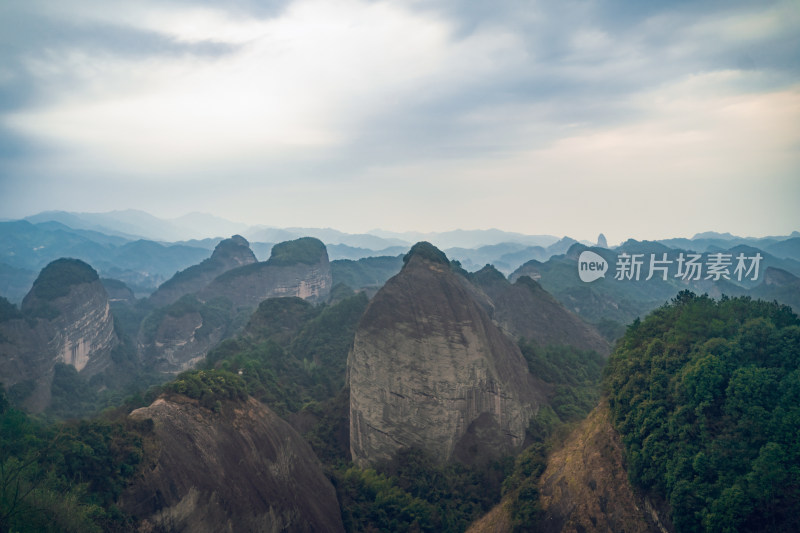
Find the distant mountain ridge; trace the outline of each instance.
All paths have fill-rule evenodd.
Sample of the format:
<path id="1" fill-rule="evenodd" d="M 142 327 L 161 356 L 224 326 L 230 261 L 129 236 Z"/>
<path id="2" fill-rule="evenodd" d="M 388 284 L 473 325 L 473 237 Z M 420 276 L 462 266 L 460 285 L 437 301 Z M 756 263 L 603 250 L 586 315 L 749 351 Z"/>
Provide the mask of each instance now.
<path id="1" fill-rule="evenodd" d="M 375 230 L 362 234 L 350 234 L 331 228 L 320 228 L 247 226 L 209 215 L 194 213 L 174 219 L 161 219 L 140 211 L 129 210 L 98 213 L 45 212 L 18 221 L 0 222 L 0 294 L 15 303 L 20 303 L 40 269 L 59 257 L 72 257 L 90 263 L 103 278 L 121 280 L 140 298 L 148 295 L 178 272 L 198 264 L 223 240 L 220 236 L 208 237 L 233 229 L 249 241 L 251 250 L 261 262 L 269 258 L 274 243 L 314 236 L 326 244 L 333 272 L 355 289 L 371 288 L 372 292 L 399 269 L 398 259 L 418 236 L 422 236 L 472 273 L 490 264 L 513 281 L 523 273 L 538 281 L 572 311 L 595 323 L 603 317 L 623 324 L 660 304 L 681 287 L 654 281 L 633 286 L 611 299 L 597 291 L 604 281 L 589 285 L 578 282 L 570 251 L 576 245 L 598 250 L 612 262 L 620 252 L 645 254 L 688 252 L 706 254 L 760 253 L 765 258 L 761 269 L 776 268 L 800 277 L 800 231 L 787 236 L 743 237 L 712 231 L 700 232 L 689 238 L 675 238 L 650 241 L 627 240 L 615 247 L 594 247 L 593 243 L 546 235 L 527 235 L 493 229 L 427 233 Z M 692 289 L 715 296 L 744 294 L 755 287 L 756 282 L 739 283 L 723 279 L 696 284 Z M 774 298 L 794 306 L 800 298 L 794 285 L 757 290 L 751 295 Z M 378 271 L 360 260 L 386 257 Z"/>

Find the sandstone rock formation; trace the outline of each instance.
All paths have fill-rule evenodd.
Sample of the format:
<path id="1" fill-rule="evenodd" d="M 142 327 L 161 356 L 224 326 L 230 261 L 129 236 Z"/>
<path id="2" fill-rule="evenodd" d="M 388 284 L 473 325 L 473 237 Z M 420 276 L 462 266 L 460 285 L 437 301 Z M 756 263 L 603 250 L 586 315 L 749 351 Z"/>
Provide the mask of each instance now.
<path id="1" fill-rule="evenodd" d="M 181 292 L 203 285 L 199 292 L 184 295 L 170 304 L 155 310 L 144 320 L 138 335 L 138 352 L 141 359 L 160 372 L 176 373 L 192 368 L 219 342 L 234 333 L 237 316 L 248 315 L 265 299 L 279 297 L 297 297 L 314 303 L 327 300 L 331 288 L 332 280 L 326 248 L 321 241 L 311 238 L 303 238 L 274 245 L 269 261 L 257 263 L 244 238 L 235 236 L 229 240 L 221 242 L 210 259 L 200 265 L 185 270 L 163 286 L 164 290 L 149 303 L 168 299 Z M 243 266 L 229 269 L 209 282 L 204 281 L 214 265 L 230 265 L 236 262 L 244 262 Z"/>
<path id="2" fill-rule="evenodd" d="M 218 344 L 229 332 L 231 317 L 227 311 L 200 302 L 192 295 L 186 295 L 175 303 L 152 313 L 143 322 L 138 341 L 138 351 L 141 359 L 149 368 L 166 373 L 178 373 L 192 368 L 205 357 L 209 350 Z"/>
<path id="3" fill-rule="evenodd" d="M 258 262 L 246 239 L 238 235 L 234 235 L 230 238 L 223 240 L 218 244 L 210 257 L 199 264 L 195 265 L 175 274 L 172 278 L 161 285 L 149 298 L 150 304 L 156 307 L 161 307 L 172 303 L 185 295 L 199 292 L 218 276 L 229 270 Z"/>
<path id="4" fill-rule="evenodd" d="M 523 337 L 527 340 L 541 346 L 553 344 L 572 346 L 581 350 L 593 350 L 605 356 L 610 354 L 610 345 L 595 328 L 570 312 L 536 282 L 527 276 L 519 276 L 512 285 L 495 267 L 488 265 L 471 276 L 472 281 L 485 292 L 491 302 L 490 315 L 508 334 L 517 339 Z"/>
<path id="5" fill-rule="evenodd" d="M 473 296 L 467 280 L 453 272 L 445 255 L 429 243 L 419 243 L 407 254 L 405 267 L 376 294 L 361 320 L 349 358 L 351 455 L 356 464 L 366 466 L 390 458 L 402 447 L 419 447 L 441 462 L 456 460 L 473 464 L 522 447 L 528 425 L 544 398 L 544 385 L 530 375 L 518 347 L 496 326 Z"/>
<path id="6" fill-rule="evenodd" d="M 250 308 L 255 309 L 263 299 L 274 297 L 296 296 L 316 303 L 326 301 L 332 286 L 331 270 L 327 252 L 324 244 L 316 238 L 305 237 L 296 240 L 279 243 L 273 247 L 270 259 L 265 262 L 257 262 L 230 270 L 214 279 L 207 287 L 198 293 L 198 298 L 204 301 L 223 296 L 231 301 L 235 309 Z"/>
<path id="7" fill-rule="evenodd" d="M 24 404 L 27 409 L 38 413 L 49 404 L 53 370 L 56 363 L 71 365 L 84 375 L 90 376 L 103 371 L 111 362 L 111 352 L 119 344 L 110 310 L 107 293 L 96 272 L 84 262 L 73 259 L 58 259 L 44 268 L 22 303 L 20 317 L 13 317 L 0 323 L 0 380 L 8 387 L 24 382 L 28 390 Z"/>
<path id="8" fill-rule="evenodd" d="M 191 531 L 196 533 L 253 532 L 338 532 L 344 530 L 334 488 L 322 471 L 321 465 L 309 446 L 290 426 L 262 404 L 251 398 L 243 402 L 227 401 L 217 413 L 199 406 L 196 401 L 179 395 L 158 398 L 151 406 L 131 412 L 132 419 L 153 419 L 153 440 L 141 475 L 120 497 L 120 506 L 138 521 L 138 531 Z"/>

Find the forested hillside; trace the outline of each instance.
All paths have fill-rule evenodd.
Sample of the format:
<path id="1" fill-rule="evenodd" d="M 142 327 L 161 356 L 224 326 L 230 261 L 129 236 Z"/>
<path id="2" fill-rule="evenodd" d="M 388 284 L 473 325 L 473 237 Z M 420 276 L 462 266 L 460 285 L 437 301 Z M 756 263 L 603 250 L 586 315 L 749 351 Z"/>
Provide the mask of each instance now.
<path id="1" fill-rule="evenodd" d="M 673 523 L 678 532 L 757 531 L 800 531 L 800 319 L 786 306 L 743 298 L 715 300 L 684 291 L 666 305 L 629 327 L 606 368 L 606 383 L 614 426 L 620 431 L 628 460 L 629 476 L 636 488 L 659 497 L 671 506 Z"/>

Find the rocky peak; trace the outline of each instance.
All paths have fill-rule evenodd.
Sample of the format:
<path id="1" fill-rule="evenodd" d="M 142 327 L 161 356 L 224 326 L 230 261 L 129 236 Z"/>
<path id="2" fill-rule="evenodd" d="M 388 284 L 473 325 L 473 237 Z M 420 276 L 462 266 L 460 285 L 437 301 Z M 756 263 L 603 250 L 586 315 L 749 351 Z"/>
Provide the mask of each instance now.
<path id="1" fill-rule="evenodd" d="M 79 259 L 61 258 L 52 262 L 45 267 L 34 282 L 31 290 L 23 300 L 22 309 L 26 314 L 35 314 L 41 312 L 53 313 L 54 309 L 45 311 L 42 307 L 63 297 L 68 296 L 71 288 L 82 284 L 88 284 L 100 280 L 97 272 L 89 265 Z"/>
<path id="2" fill-rule="evenodd" d="M 298 239 L 277 244 L 272 249 L 270 258 L 264 262 L 257 262 L 232 269 L 219 276 L 203 290 L 199 294 L 199 298 L 204 301 L 216 297 L 224 297 L 231 301 L 235 309 L 256 308 L 260 302 L 268 298 L 294 296 L 314 302 L 325 301 L 330 293 L 332 282 L 331 270 L 326 247 L 319 239 L 308 237 Z"/>
<path id="3" fill-rule="evenodd" d="M 48 344 L 55 356 L 56 361 L 74 366 L 78 371 L 93 374 L 102 371 L 111 361 L 110 352 L 119 342 L 115 332 L 107 293 L 97 273 L 92 267 L 80 260 L 63 258 L 52 262 L 43 269 L 22 304 L 22 312 L 29 316 L 47 320 L 52 330 L 52 336 Z"/>
<path id="4" fill-rule="evenodd" d="M 201 406 L 198 401 L 176 394 L 161 397 L 148 407 L 135 410 L 129 417 L 136 420 L 152 420 L 152 444 L 145 459 L 147 465 L 135 482 L 128 486 L 120 499 L 120 506 L 137 520 L 139 531 L 189 531 L 205 533 L 248 531 L 259 532 L 285 531 L 290 532 L 339 532 L 344 530 L 335 491 L 310 447 L 294 429 L 264 405 L 251 398 L 221 402 L 214 412 Z"/>
<path id="5" fill-rule="evenodd" d="M 404 265 L 408 265 L 413 258 L 417 261 L 426 261 L 430 263 L 439 264 L 449 266 L 450 263 L 447 257 L 443 252 L 427 241 L 422 241 L 415 244 L 403 258 Z"/>
<path id="6" fill-rule="evenodd" d="M 452 271 L 445 255 L 429 243 L 419 243 L 407 254 L 404 268 L 375 295 L 361 320 L 348 361 L 350 393 L 351 452 L 354 461 L 363 466 L 389 459 L 402 447 L 419 447 L 441 462 L 454 460 L 475 463 L 518 450 L 523 443 L 526 428 L 544 397 L 543 385 L 531 376 L 517 346 L 495 326 L 473 293 L 468 281 Z"/>
<path id="7" fill-rule="evenodd" d="M 232 237 L 221 241 L 217 245 L 210 259 L 217 261 L 225 261 L 239 266 L 256 262 L 257 260 L 254 254 L 250 248 L 249 242 L 243 237 L 239 235 L 233 235 Z"/>
<path id="8" fill-rule="evenodd" d="M 90 376 L 101 372 L 111 364 L 111 351 L 120 343 L 115 331 L 107 293 L 96 272 L 84 262 L 74 259 L 59 259 L 45 266 L 22 302 L 21 312 L 11 305 L 0 305 L 0 377 L 7 388 L 18 385 L 26 392 L 18 397 L 25 409 L 32 412 L 40 412 L 50 404 L 50 391 L 56 363 L 62 363 L 73 366 L 82 374 Z"/>
<path id="9" fill-rule="evenodd" d="M 151 295 L 149 300 L 152 305 L 159 307 L 171 304 L 186 295 L 199 292 L 220 275 L 235 268 L 256 263 L 257 259 L 250 248 L 247 240 L 237 234 L 218 243 L 210 257 L 202 262 L 177 273 L 169 280 L 163 284 Z"/>

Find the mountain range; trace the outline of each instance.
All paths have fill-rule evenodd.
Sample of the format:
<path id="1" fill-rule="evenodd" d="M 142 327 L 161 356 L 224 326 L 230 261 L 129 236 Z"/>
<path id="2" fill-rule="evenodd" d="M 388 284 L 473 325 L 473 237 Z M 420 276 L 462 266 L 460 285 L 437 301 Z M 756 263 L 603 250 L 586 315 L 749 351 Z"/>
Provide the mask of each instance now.
<path id="1" fill-rule="evenodd" d="M 800 526 L 800 447 L 796 438 L 799 397 L 800 235 L 752 239 L 712 233 L 662 241 L 627 241 L 616 247 L 561 238 L 489 231 L 431 234 L 453 247 L 403 240 L 426 235 L 382 232 L 351 236 L 331 229 L 242 227 L 197 214 L 167 221 L 130 211 L 97 215 L 62 213 L 0 224 L 0 530 L 127 531 L 582 531 L 791 531 Z M 232 231 L 226 239 L 202 234 L 206 223 Z M 196 226 L 192 240 L 168 241 L 162 236 L 187 237 L 186 225 Z"/>
<path id="2" fill-rule="evenodd" d="M 30 287 L 38 271 L 51 261 L 61 257 L 73 257 L 90 263 L 103 277 L 124 281 L 140 297 L 149 294 L 174 274 L 200 262 L 226 236 L 238 234 L 249 240 L 251 249 L 259 260 L 268 259 L 273 244 L 308 236 L 317 238 L 325 243 L 331 260 L 357 260 L 370 257 L 401 256 L 417 241 L 429 241 L 470 271 L 477 271 L 488 263 L 507 276 L 529 261 L 547 262 L 551 257 L 565 254 L 578 240 L 548 235 L 526 235 L 498 230 L 459 230 L 435 233 L 402 233 L 374 230 L 366 234 L 350 234 L 328 228 L 272 228 L 235 223 L 210 215 L 195 213 L 174 219 L 160 219 L 142 211 L 128 210 L 99 213 L 44 212 L 21 220 L 0 222 L 0 294 L 15 302 L 20 302 Z M 775 259 L 770 265 L 800 276 L 800 232 L 782 237 L 746 238 L 706 231 L 690 239 L 682 238 L 649 241 L 675 250 L 691 250 L 702 253 L 727 251 L 742 245 L 764 251 Z M 626 249 L 637 241 L 629 241 L 613 249 Z M 591 246 L 595 244 L 583 240 L 582 245 Z"/>

